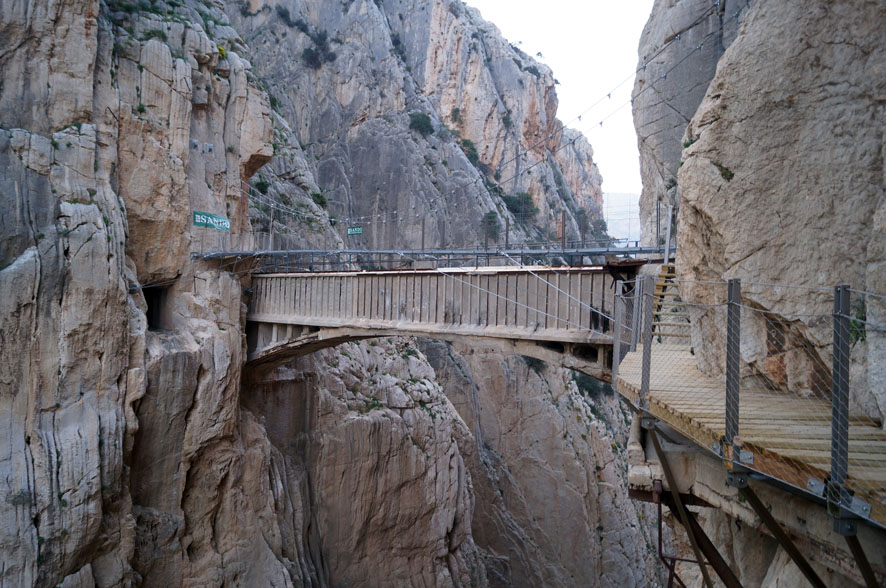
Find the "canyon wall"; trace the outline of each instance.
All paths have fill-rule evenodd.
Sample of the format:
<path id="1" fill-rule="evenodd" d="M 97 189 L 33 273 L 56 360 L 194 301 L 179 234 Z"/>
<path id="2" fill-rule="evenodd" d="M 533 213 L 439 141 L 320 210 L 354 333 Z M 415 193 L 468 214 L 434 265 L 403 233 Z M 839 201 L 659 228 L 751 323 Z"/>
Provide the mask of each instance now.
<path id="1" fill-rule="evenodd" d="M 68 0 L 60 4 L 0 2 L 0 193 L 9 221 L 0 225 L 0 341 L 0 413 L 6 428 L 0 459 L 5 484 L 0 502 L 0 585 L 88 587 L 176 585 L 374 586 L 645 585 L 659 574 L 645 508 L 627 501 L 624 475 L 625 415 L 615 399 L 596 387 L 580 390 L 570 372 L 495 352 L 429 342 L 395 339 L 347 345 L 310 356 L 267 374 L 244 373 L 248 263 L 204 262 L 190 254 L 266 232 L 294 247 L 461 245 L 502 240 L 506 221 L 511 241 L 581 236 L 598 213 L 601 181 L 586 140 L 558 122 L 552 72 L 507 43 L 493 26 L 458 1 L 238 2 Z M 194 227 L 194 210 L 229 218 L 231 234 Z M 502 228 L 491 236 L 479 222 L 493 212 Z M 343 234 L 349 223 L 366 227 L 362 240 Z"/>
<path id="2" fill-rule="evenodd" d="M 634 105 L 644 183 L 644 199 L 641 207 L 647 243 L 654 238 L 654 211 L 649 204 L 660 197 L 679 206 L 677 269 L 682 299 L 695 305 L 724 303 L 726 287 L 712 284 L 732 278 L 742 278 L 742 375 L 775 387 L 827 395 L 829 385 L 821 384 L 818 364 L 831 365 L 833 286 L 844 283 L 853 287 L 851 312 L 855 325 L 851 342 L 851 409 L 882 423 L 886 414 L 884 321 L 886 285 L 883 222 L 886 209 L 883 79 L 886 9 L 882 3 L 863 1 L 842 2 L 719 2 L 723 15 L 711 14 L 690 30 L 684 24 L 710 8 L 704 3 L 686 3 L 658 0 L 640 46 L 641 67 L 653 54 L 654 60 L 638 76 L 635 93 L 653 85 Z M 692 344 L 700 368 L 711 375 L 723 375 L 726 323 L 714 308 L 692 307 Z M 780 551 L 764 571 L 763 586 L 791 585 L 797 573 Z M 723 523 L 707 524 L 723 547 L 749 540 L 723 536 Z M 702 37 L 705 46 L 689 54 Z M 717 51 L 709 41 L 723 38 Z M 717 22 L 737 24 L 716 30 Z M 834 583 L 850 582 L 835 576 Z"/>
<path id="3" fill-rule="evenodd" d="M 886 9 L 877 3 L 855 2 L 844 5 L 759 2 L 752 7 L 737 39 L 722 58 L 716 75 L 686 134 L 697 140 L 683 152 L 684 164 L 678 176 L 683 202 L 679 216 L 680 244 L 677 260 L 681 277 L 706 281 L 740 277 L 748 282 L 792 284 L 820 290 L 789 290 L 749 284 L 743 292 L 750 305 L 786 317 L 797 337 L 826 356 L 833 337 L 827 318 L 833 310 L 833 286 L 846 283 L 856 290 L 883 294 L 886 290 L 883 230 L 884 200 L 883 78 L 868 74 L 886 67 L 881 48 L 886 39 L 882 24 Z M 882 331 L 871 327 L 863 337 L 854 337 L 852 355 L 856 363 L 851 384 L 855 407 L 880 420 L 886 413 L 883 364 L 886 350 Z M 746 328 L 748 344 L 742 346 L 745 361 L 756 370 L 767 373 L 766 321 Z M 854 313 L 876 325 L 884 325 L 884 299 L 854 294 Z M 702 301 L 711 297 L 711 289 L 687 283 L 688 299 Z M 714 342 L 720 340 L 702 320 L 700 334 Z M 792 22 L 789 34 L 775 32 L 785 22 Z M 797 312 L 810 316 L 791 319 Z"/>
<path id="4" fill-rule="evenodd" d="M 601 179 L 592 158 L 592 148 L 580 134 L 565 129 L 555 117 L 557 102 L 552 72 L 507 43 L 494 26 L 482 21 L 478 12 L 458 2 L 393 0 L 384 2 L 353 1 L 335 4 L 289 0 L 276 4 L 257 2 L 227 7 L 232 20 L 253 48 L 253 65 L 265 81 L 277 114 L 277 158 L 258 175 L 273 185 L 268 190 L 292 205 L 280 214 L 292 225 L 293 242 L 318 245 L 377 248 L 417 248 L 425 246 L 470 246 L 485 240 L 480 218 L 493 212 L 500 228 L 489 241 L 502 243 L 508 221 L 511 241 L 559 238 L 565 211 L 568 238 L 591 237 L 589 222 L 598 217 L 602 202 Z M 336 236 L 316 234 L 329 217 L 336 223 Z M 346 236 L 346 226 L 364 226 L 362 236 Z M 528 194 L 520 203 L 508 198 Z"/>
<path id="5" fill-rule="evenodd" d="M 720 57 L 734 39 L 749 5 L 748 1 L 728 0 L 713 3 L 706 0 L 657 0 L 640 39 L 638 68 L 633 91 L 633 117 L 638 139 L 642 185 L 640 204 L 641 238 L 644 244 L 652 246 L 666 237 L 668 207 L 680 205 L 680 189 L 677 178 L 687 126 L 698 108 L 715 73 Z"/>

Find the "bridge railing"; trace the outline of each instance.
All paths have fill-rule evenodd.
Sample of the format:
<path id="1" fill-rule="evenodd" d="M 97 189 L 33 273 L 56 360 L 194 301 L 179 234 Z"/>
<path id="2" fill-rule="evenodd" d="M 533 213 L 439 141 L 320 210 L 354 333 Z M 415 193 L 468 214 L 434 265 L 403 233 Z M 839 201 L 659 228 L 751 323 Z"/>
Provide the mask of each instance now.
<path id="1" fill-rule="evenodd" d="M 313 251 L 315 258 L 303 265 L 323 271 L 347 269 L 397 269 L 405 263 L 403 256 L 374 254 L 370 250 L 349 244 L 350 230 L 362 232 L 365 226 L 373 226 L 373 220 L 350 223 L 348 219 L 337 219 L 325 212 L 285 205 L 245 182 L 228 186 L 228 193 L 240 198 L 240 217 L 233 222 L 191 227 L 191 254 L 205 258 L 257 256 L 268 259 L 268 263 L 280 265 L 286 262 L 284 255 L 307 249 L 306 229 L 331 224 L 340 235 L 326 234 L 329 249 Z M 434 261 L 444 267 L 464 266 L 472 262 L 476 265 L 507 265 L 507 258 L 498 251 L 508 251 L 511 256 L 518 255 L 529 265 L 583 265 L 602 255 L 662 254 L 665 248 L 658 246 L 643 246 L 636 240 L 605 238 L 565 239 L 512 243 L 506 238 L 434 249 L 422 247 L 408 252 L 410 256 Z M 341 252 L 365 251 L 357 266 L 344 267 Z M 323 234 L 313 234 L 312 242 L 323 242 Z M 323 251 L 329 255 L 315 255 Z"/>
<path id="2" fill-rule="evenodd" d="M 253 278 L 253 294 L 248 317 L 252 321 L 312 326 L 411 330 L 432 333 L 445 332 L 456 334 L 561 342 L 609 345 L 612 328 L 613 278 L 598 268 L 538 269 L 502 268 L 474 271 L 461 268 L 452 270 L 388 272 L 344 272 L 258 275 Z"/>
<path id="3" fill-rule="evenodd" d="M 617 302 L 615 332 L 629 332 L 613 367 L 613 381 L 638 407 L 722 458 L 733 472 L 758 473 L 826 501 L 841 525 L 857 517 L 868 518 L 886 526 L 886 435 L 881 426 L 876 387 L 886 361 L 886 298 L 846 287 L 814 288 L 747 282 L 696 282 L 647 278 L 627 286 Z"/>

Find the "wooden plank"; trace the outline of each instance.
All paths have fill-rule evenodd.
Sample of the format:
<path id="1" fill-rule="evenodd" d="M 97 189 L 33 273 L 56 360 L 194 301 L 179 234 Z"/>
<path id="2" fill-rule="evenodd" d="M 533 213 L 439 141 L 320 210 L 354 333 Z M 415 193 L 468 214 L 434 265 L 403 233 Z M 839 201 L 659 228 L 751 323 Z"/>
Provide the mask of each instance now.
<path id="1" fill-rule="evenodd" d="M 508 326 L 508 314 L 512 303 L 509 300 L 509 283 L 507 274 L 501 274 L 496 277 L 496 291 L 500 297 L 498 299 L 496 319 L 497 326 Z"/>
<path id="2" fill-rule="evenodd" d="M 568 319 L 569 323 L 568 328 L 572 329 L 576 329 L 580 327 L 583 307 L 583 302 L 581 298 L 581 274 L 570 274 L 569 279 L 569 292 L 571 297 L 570 302 L 570 311 Z"/>
<path id="3" fill-rule="evenodd" d="M 460 282 L 460 286 L 461 296 L 459 302 L 459 308 L 458 321 L 459 325 L 464 325 L 468 324 L 470 315 L 470 306 L 474 289 L 471 285 L 469 280 L 462 278 Z"/>
<path id="4" fill-rule="evenodd" d="M 515 326 L 525 328 L 527 324 L 527 317 L 528 311 L 527 307 L 528 283 L 528 278 L 526 274 L 517 275 L 516 282 L 516 287 L 515 322 Z"/>
<path id="5" fill-rule="evenodd" d="M 465 324 L 469 326 L 476 326 L 480 324 L 480 306 L 482 297 L 479 288 L 479 276 L 474 275 L 470 275 L 465 278 L 469 285 L 470 294 L 469 299 L 469 305 L 468 312 L 465 319 Z"/>
<path id="6" fill-rule="evenodd" d="M 823 480 L 828 473 L 830 461 L 830 407 L 828 401 L 817 398 L 804 398 L 786 393 L 742 390 L 738 443 L 754 454 L 754 468 L 788 483 L 804 488 L 810 477 Z M 724 405 L 725 400 L 721 382 L 700 373 L 687 349 L 682 359 L 672 346 L 661 345 L 653 347 L 653 370 L 664 359 L 672 364 L 665 377 L 653 377 L 649 398 L 651 412 L 660 419 L 693 438 L 705 447 L 707 443 L 718 443 L 725 430 Z M 871 419 L 862 415 L 853 415 L 850 428 L 850 487 L 856 489 L 856 495 L 867 494 L 870 504 L 875 504 L 872 515 L 875 520 L 886 521 L 886 494 L 882 485 L 886 482 L 886 432 L 870 425 Z M 639 352 L 627 354 L 630 361 L 623 362 L 616 384 L 622 394 L 636 402 L 639 385 Z"/>
<path id="7" fill-rule="evenodd" d="M 408 304 L 407 295 L 407 276 L 396 275 L 396 289 L 397 295 L 396 312 L 393 320 L 402 321 L 406 321 L 406 313 Z"/>
<path id="8" fill-rule="evenodd" d="M 508 301 L 507 306 L 507 310 L 505 320 L 505 324 L 510 327 L 515 327 L 517 324 L 517 306 L 516 302 L 518 298 L 517 293 L 517 286 L 518 276 L 509 274 L 507 277 L 507 297 Z"/>
<path id="9" fill-rule="evenodd" d="M 538 279 L 531 275 L 527 277 L 527 294 L 526 296 L 527 304 L 530 308 L 527 309 L 527 321 L 526 326 L 534 331 L 538 327 L 539 323 L 538 312 L 538 303 L 539 299 L 538 288 Z"/>
<path id="10" fill-rule="evenodd" d="M 580 275 L 579 284 L 579 299 L 582 301 L 580 314 L 578 318 L 578 323 L 584 328 L 590 328 L 591 312 L 591 307 L 592 303 L 591 296 L 591 289 L 592 275 L 584 273 Z"/>
<path id="11" fill-rule="evenodd" d="M 743 433 L 737 438 L 737 442 L 755 445 L 775 450 L 782 449 L 798 449 L 823 452 L 830 454 L 831 446 L 830 436 L 811 436 L 803 429 L 798 427 L 789 435 L 779 435 L 776 430 L 769 434 L 760 434 L 750 435 Z M 853 448 L 850 442 L 849 454 L 858 456 L 869 455 L 878 461 L 886 460 L 886 439 L 872 438 L 858 444 L 858 448 Z M 814 434 L 813 428 L 810 428 L 810 433 Z"/>

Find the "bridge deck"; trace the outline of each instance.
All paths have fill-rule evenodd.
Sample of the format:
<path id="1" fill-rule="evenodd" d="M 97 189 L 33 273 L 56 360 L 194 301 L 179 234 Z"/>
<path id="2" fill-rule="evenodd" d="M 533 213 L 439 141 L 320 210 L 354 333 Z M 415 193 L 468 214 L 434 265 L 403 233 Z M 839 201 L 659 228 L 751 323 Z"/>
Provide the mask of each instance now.
<path id="1" fill-rule="evenodd" d="M 825 481 L 830 468 L 831 405 L 817 398 L 788 397 L 766 390 L 746 390 L 741 390 L 738 446 L 754 455 L 752 469 L 805 489 L 810 479 Z M 656 344 L 652 349 L 648 400 L 650 413 L 706 447 L 720 444 L 725 435 L 725 383 L 701 373 L 688 346 Z M 866 416 L 850 414 L 848 485 L 860 499 L 871 505 L 871 519 L 886 526 L 886 433 Z M 619 392 L 634 402 L 639 403 L 641 380 L 642 346 L 628 354 L 620 365 L 616 385 Z"/>

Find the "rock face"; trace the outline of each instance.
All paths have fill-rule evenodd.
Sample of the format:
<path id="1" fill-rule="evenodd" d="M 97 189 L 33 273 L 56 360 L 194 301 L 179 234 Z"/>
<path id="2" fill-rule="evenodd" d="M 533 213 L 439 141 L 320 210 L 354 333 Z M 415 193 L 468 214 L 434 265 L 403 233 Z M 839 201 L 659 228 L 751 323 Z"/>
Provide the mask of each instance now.
<path id="1" fill-rule="evenodd" d="M 471 534 L 474 497 L 471 481 L 459 450 L 460 440 L 471 436 L 441 390 L 429 365 L 407 340 L 391 339 L 344 346 L 300 361 L 259 382 L 251 383 L 243 406 L 261 415 L 272 443 L 281 450 L 289 475 L 302 481 L 303 491 L 310 499 L 299 514 L 312 535 L 302 538 L 311 549 L 319 585 L 386 586 L 417 585 L 485 585 L 485 570 Z"/>
<path id="2" fill-rule="evenodd" d="M 832 286 L 844 283 L 868 292 L 886 293 L 882 220 L 885 214 L 882 105 L 877 97 L 886 89 L 883 79 L 866 74 L 886 67 L 880 47 L 886 42 L 886 33 L 879 24 L 886 15 L 884 6 L 861 2 L 834 7 L 827 3 L 798 5 L 761 2 L 750 9 L 741 33 L 724 55 L 705 98 L 686 132 L 698 140 L 683 153 L 686 161 L 678 176 L 682 197 L 678 267 L 682 277 L 705 281 L 741 277 L 750 282 L 781 283 L 823 288 L 819 293 L 749 285 L 743 291 L 751 305 L 786 316 L 797 312 L 827 318 L 833 309 Z M 870 328 L 851 352 L 860 361 L 851 385 L 858 405 L 877 418 L 886 414 L 882 367 L 886 352 L 882 333 Z M 799 317 L 792 328 L 798 337 L 827 353 L 833 337 L 827 320 Z M 744 359 L 757 370 L 767 372 L 766 321 L 759 324 L 747 328 L 748 343 L 743 345 Z M 883 300 L 855 296 L 855 302 L 864 304 L 868 322 L 883 325 Z M 712 290 L 688 283 L 685 294 L 691 300 L 709 300 Z M 789 35 L 776 35 L 775 28 L 797 19 Z M 718 336 L 704 332 L 705 340 L 718 341 Z"/>
<path id="3" fill-rule="evenodd" d="M 796 391 L 827 395 L 830 357 L 832 340 L 833 285 L 848 284 L 853 288 L 851 314 L 858 321 L 851 342 L 851 410 L 882 420 L 886 412 L 883 369 L 886 347 L 883 335 L 886 276 L 884 269 L 884 143 L 883 76 L 869 74 L 886 68 L 882 48 L 886 42 L 886 8 L 880 3 L 859 1 L 836 4 L 823 1 L 803 3 L 760 0 L 740 9 L 726 1 L 725 11 L 742 24 L 734 34 L 726 28 L 723 55 L 711 55 L 702 71 L 678 67 L 670 57 L 658 68 L 676 67 L 666 83 L 681 79 L 685 92 L 675 86 L 670 104 L 687 121 L 662 124 L 661 107 L 639 100 L 634 104 L 644 173 L 644 200 L 640 214 L 651 217 L 647 192 L 660 194 L 678 166 L 670 197 L 679 201 L 677 270 L 684 300 L 705 305 L 725 301 L 725 286 L 710 285 L 730 278 L 742 278 L 742 375 Z M 693 311 L 693 345 L 701 370 L 722 375 L 726 331 L 722 313 L 701 307 Z M 641 43 L 641 56 L 656 52 L 651 34 L 668 27 L 679 29 L 686 16 L 677 2 L 659 1 Z M 792 585 L 798 572 L 779 551 L 766 566 L 754 571 L 762 586 Z M 721 545 L 745 549 L 750 538 L 723 532 L 724 521 L 707 524 Z M 636 89 L 658 76 L 650 65 Z M 667 137 L 667 146 L 654 138 L 658 132 Z M 791 284 L 800 288 L 774 287 L 770 284 Z"/>
<path id="4" fill-rule="evenodd" d="M 685 137 L 687 126 L 702 100 L 715 73 L 719 59 L 734 39 L 750 3 L 729 0 L 713 3 L 703 0 L 661 0 L 654 3 L 652 13 L 642 33 L 639 48 L 639 63 L 634 89 L 633 115 L 638 138 L 642 184 L 640 203 L 641 237 L 644 244 L 651 245 L 665 238 L 668 207 L 680 205 L 680 190 L 677 179 L 683 145 L 692 139 Z"/>
<path id="5" fill-rule="evenodd" d="M 75 2 L 50 7 L 40 3 L 3 7 L 3 85 L 0 89 L 0 179 L 8 220 L 0 229 L 0 289 L 3 293 L 2 341 L 5 352 L 0 386 L 7 443 L 3 444 L 4 501 L 0 502 L 1 540 L 4 562 L 0 584 L 54 586 L 73 573 L 64 585 L 129 586 L 142 580 L 143 535 L 151 525 L 171 540 L 180 539 L 171 530 L 180 520 L 189 462 L 213 439 L 232 432 L 238 423 L 237 396 L 242 361 L 240 284 L 230 274 L 206 273 L 189 260 L 191 208 L 225 214 L 227 185 L 269 158 L 271 150 L 267 99 L 245 79 L 248 65 L 231 50 L 223 61 L 192 6 L 179 6 L 176 13 L 155 7 L 143 14 L 133 5 L 100 6 L 97 2 Z M 166 435 L 178 454 L 152 453 L 143 438 Z M 194 91 L 195 81 L 216 98 L 210 104 Z M 144 514 L 165 507 L 169 511 L 154 519 Z M 228 127 L 228 151 L 217 130 Z M 145 299 L 166 301 L 149 309 Z M 159 282 L 160 290 L 138 287 Z M 170 412 L 150 413 L 151 406 Z"/>
<path id="6" fill-rule="evenodd" d="M 258 175 L 273 185 L 271 192 L 300 207 L 303 213 L 281 211 L 281 217 L 293 225 L 291 240 L 304 243 L 306 233 L 314 244 L 377 248 L 417 248 L 424 245 L 460 246 L 477 244 L 485 238 L 480 220 L 487 212 L 496 214 L 500 228 L 490 238 L 503 243 L 506 222 L 510 222 L 511 241 L 557 238 L 563 230 L 562 215 L 565 211 L 568 238 L 593 237 L 589 226 L 602 204 L 601 178 L 592 160 L 592 149 L 581 135 L 565 128 L 555 117 L 557 103 L 552 72 L 507 43 L 493 26 L 481 20 L 478 12 L 457 2 L 419 0 L 353 1 L 340 5 L 292 0 L 276 5 L 256 1 L 240 11 L 231 5 L 229 14 L 253 48 L 255 68 L 267 82 L 274 105 L 289 124 L 278 123 L 277 159 Z M 357 224 L 366 227 L 361 237 L 346 237 L 344 227 Z M 520 192 L 531 195 L 522 207 L 506 201 Z M 334 234 L 322 231 L 327 215 L 338 220 Z M 318 208 L 314 194 L 322 194 L 329 210 Z M 427 125 L 413 128 L 412 119 L 426 115 Z"/>
<path id="7" fill-rule="evenodd" d="M 0 5 L 0 200 L 9 220 L 0 225 L 0 340 L 0 409 L 6 432 L 0 451 L 0 471 L 5 482 L 0 503 L 0 586 L 328 586 L 647 585 L 657 574 L 642 513 L 626 500 L 621 459 L 625 417 L 610 398 L 583 399 L 568 374 L 550 367 L 537 375 L 522 360 L 425 343 L 434 368 L 411 340 L 365 342 L 315 354 L 264 376 L 244 373 L 247 266 L 202 262 L 191 253 L 269 240 L 296 247 L 460 245 L 503 238 L 507 220 L 510 240 L 588 236 L 601 200 L 600 179 L 585 139 L 557 122 L 554 78 L 461 3 L 431 0 L 263 3 L 80 1 Z M 194 211 L 229 218 L 230 232 L 194 226 Z M 367 226 L 363 241 L 348 241 L 341 228 L 353 223 Z M 478 220 L 489 212 L 499 215 L 499 235 L 489 234 Z M 521 383 L 513 397 L 507 386 L 516 376 Z"/>
<path id="8" fill-rule="evenodd" d="M 425 342 L 422 346 L 444 386 L 445 391 L 473 435 L 461 438 L 459 445 L 470 472 L 478 503 L 473 522 L 473 538 L 483 553 L 491 586 L 640 586 L 657 576 L 657 557 L 652 546 L 656 538 L 644 519 L 654 517 L 653 508 L 627 500 L 624 461 L 628 416 L 615 398 L 603 391 L 605 385 L 579 390 L 569 371 L 514 356 L 502 359 L 501 352 L 459 344 Z"/>

